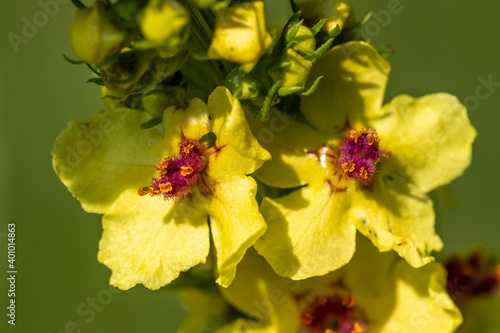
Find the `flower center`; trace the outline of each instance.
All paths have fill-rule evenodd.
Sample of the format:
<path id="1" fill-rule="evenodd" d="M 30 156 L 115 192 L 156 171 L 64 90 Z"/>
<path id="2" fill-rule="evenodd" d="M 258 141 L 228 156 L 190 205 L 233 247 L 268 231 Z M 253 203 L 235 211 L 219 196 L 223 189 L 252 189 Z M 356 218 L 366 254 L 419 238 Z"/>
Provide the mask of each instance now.
<path id="1" fill-rule="evenodd" d="M 337 162 L 338 166 L 342 169 L 344 175 L 350 178 L 355 178 L 366 185 L 372 182 L 377 171 L 377 165 L 381 162 L 383 158 L 388 159 L 392 157 L 392 152 L 380 149 L 379 144 L 379 139 L 375 130 L 364 127 L 361 131 L 351 130 L 348 137 L 341 143 L 339 155 Z"/>
<path id="2" fill-rule="evenodd" d="M 351 293 L 344 296 L 336 295 L 332 297 L 324 296 L 317 296 L 312 303 L 308 305 L 302 313 L 300 318 L 305 332 L 312 333 L 362 333 L 366 332 L 366 325 L 361 321 L 354 319 L 358 314 L 355 298 Z"/>
<path id="3" fill-rule="evenodd" d="M 198 181 L 199 177 L 203 172 L 207 166 L 208 162 L 207 153 L 208 147 L 205 142 L 199 143 L 196 141 L 185 138 L 183 138 L 179 146 L 179 153 L 175 155 L 166 158 L 162 161 L 156 164 L 156 168 L 160 174 L 157 178 L 153 178 L 149 187 L 139 187 L 138 194 L 142 196 L 148 194 L 152 197 L 155 196 L 160 196 L 166 199 L 170 199 L 179 200 L 187 196 L 191 191 L 191 186 Z"/>

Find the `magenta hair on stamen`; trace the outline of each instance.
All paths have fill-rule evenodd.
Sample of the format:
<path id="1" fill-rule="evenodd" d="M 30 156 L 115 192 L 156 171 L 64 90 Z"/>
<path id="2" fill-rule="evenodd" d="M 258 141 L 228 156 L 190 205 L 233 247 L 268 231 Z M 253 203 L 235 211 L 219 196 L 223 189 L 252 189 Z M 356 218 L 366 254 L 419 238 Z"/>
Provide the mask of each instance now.
<path id="1" fill-rule="evenodd" d="M 361 131 L 351 130 L 349 135 L 341 144 L 339 149 L 340 155 L 336 162 L 346 176 L 357 179 L 366 185 L 372 182 L 377 171 L 377 166 L 383 157 L 386 158 L 390 158 L 390 152 L 386 152 L 379 147 L 379 140 L 376 131 L 374 130 L 363 128 Z"/>
<path id="2" fill-rule="evenodd" d="M 200 175 L 207 166 L 207 159 L 205 154 L 206 150 L 204 146 L 193 140 L 183 138 L 179 146 L 179 153 L 175 155 L 166 158 L 161 162 L 157 163 L 156 167 L 159 172 L 159 176 L 153 178 L 150 186 L 146 188 L 140 188 L 138 191 L 139 195 L 151 194 L 149 196 L 161 196 L 167 200 L 179 200 L 187 196 L 191 191 L 192 184 L 196 183 Z"/>

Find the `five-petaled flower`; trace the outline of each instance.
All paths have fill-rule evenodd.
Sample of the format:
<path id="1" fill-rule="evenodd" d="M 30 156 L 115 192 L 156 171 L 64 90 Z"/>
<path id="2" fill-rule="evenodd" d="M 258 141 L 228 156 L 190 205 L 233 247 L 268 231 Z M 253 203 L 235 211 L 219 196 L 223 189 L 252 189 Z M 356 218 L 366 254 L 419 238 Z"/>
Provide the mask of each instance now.
<path id="1" fill-rule="evenodd" d="M 336 333 L 398 333 L 402 332 L 425 333 L 444 333 L 453 332 L 461 322 L 462 318 L 460 312 L 446 292 L 445 287 L 445 271 L 441 265 L 434 263 L 418 269 L 412 267 L 393 253 L 380 253 L 366 240 L 360 238 L 356 254 L 351 262 L 341 269 L 321 277 L 317 277 L 301 281 L 290 280 L 276 275 L 268 264 L 251 249 L 239 265 L 237 276 L 229 288 L 220 291 L 230 304 L 249 318 L 240 318 L 220 329 L 216 333 L 261 332 Z"/>
<path id="2" fill-rule="evenodd" d="M 369 238 L 381 252 L 395 250 L 414 267 L 420 267 L 432 261 L 431 252 L 442 249 L 442 243 L 434 228 L 435 217 L 432 202 L 426 193 L 457 178 L 470 163 L 472 143 L 476 134 L 467 117 L 466 110 L 455 97 L 442 93 L 422 97 L 417 99 L 403 94 L 381 107 L 390 66 L 370 45 L 360 42 L 351 42 L 333 48 L 323 55 L 313 66 L 309 79 L 312 83 L 320 75 L 324 76 L 315 93 L 302 99 L 301 111 L 308 123 L 290 119 L 283 131 L 275 134 L 274 140 L 263 145 L 274 157 L 255 174 L 265 184 L 279 188 L 301 188 L 283 197 L 273 199 L 265 198 L 260 208 L 268 224 L 267 233 L 254 244 L 259 253 L 264 256 L 278 274 L 289 278 L 300 279 L 327 274 L 349 262 L 356 248 L 356 229 Z M 255 129 L 270 125 L 253 122 Z"/>
<path id="3" fill-rule="evenodd" d="M 219 87 L 211 94 L 207 105 L 199 99 L 192 99 L 186 109 L 166 108 L 163 118 L 163 134 L 157 129 L 142 130 L 139 125 L 147 119 L 143 113 L 127 109 L 116 109 L 91 117 L 87 123 L 71 122 L 58 138 L 53 151 L 53 161 L 56 172 L 86 211 L 103 214 L 103 232 L 98 259 L 112 270 L 111 284 L 122 289 L 128 289 L 140 282 L 150 289 L 157 289 L 169 283 L 183 271 L 205 261 L 209 252 L 211 235 L 217 258 L 218 284 L 228 287 L 236 272 L 236 266 L 247 250 L 266 231 L 266 225 L 260 213 L 255 198 L 257 184 L 249 175 L 270 158 L 269 153 L 261 147 L 251 133 L 239 102 L 223 87 Z M 69 163 L 74 148 L 91 143 L 95 143 L 77 162 Z M 215 140 L 211 148 L 204 138 L 215 135 Z"/>

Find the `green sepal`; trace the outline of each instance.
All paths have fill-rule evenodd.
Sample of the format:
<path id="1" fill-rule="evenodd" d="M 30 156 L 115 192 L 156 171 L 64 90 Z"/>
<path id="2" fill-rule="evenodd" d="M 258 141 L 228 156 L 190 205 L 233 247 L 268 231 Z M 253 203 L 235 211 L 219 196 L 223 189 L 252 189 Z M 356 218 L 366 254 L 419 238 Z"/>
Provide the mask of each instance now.
<path id="1" fill-rule="evenodd" d="M 102 78 L 92 78 L 88 80 L 87 79 L 87 83 L 92 83 L 96 84 L 100 86 L 104 86 L 104 82 L 103 82 Z"/>
<path id="2" fill-rule="evenodd" d="M 285 96 L 293 94 L 302 90 L 303 90 L 303 87 L 299 86 L 295 86 L 293 87 L 283 87 L 279 88 L 278 93 L 279 96 Z"/>
<path id="3" fill-rule="evenodd" d="M 310 29 L 313 34 L 314 35 L 318 34 L 318 33 L 322 28 L 327 21 L 327 19 L 325 18 L 323 19 L 322 19 L 316 24 L 311 28 Z"/>
<path id="4" fill-rule="evenodd" d="M 292 24 L 299 21 L 301 16 L 301 11 L 299 11 L 290 17 L 283 29 L 280 37 L 273 47 L 271 52 L 272 56 L 276 58 L 280 58 L 283 55 L 287 48 L 287 41 L 286 43 L 288 27 Z"/>
<path id="5" fill-rule="evenodd" d="M 341 30 L 338 24 L 335 28 L 328 32 L 328 34 L 331 38 L 335 38 L 336 37 L 340 34 Z"/>
<path id="6" fill-rule="evenodd" d="M 275 101 L 275 98 L 281 83 L 282 73 L 280 69 L 277 76 L 275 81 L 269 90 L 267 95 L 266 96 L 263 104 L 258 115 L 257 114 L 257 119 L 261 120 L 262 121 L 268 120 L 270 117 L 269 113 L 271 106 L 272 106 L 280 101 Z"/>
<path id="7" fill-rule="evenodd" d="M 316 50 L 312 53 L 303 58 L 305 58 L 307 60 L 313 62 L 317 60 L 321 55 L 327 51 L 328 51 L 334 40 L 334 38 L 330 38 Z"/>
<path id="8" fill-rule="evenodd" d="M 321 76 L 317 78 L 310 88 L 306 91 L 301 93 L 301 95 L 306 96 L 308 96 L 314 93 L 316 90 L 320 81 L 323 77 L 324 76 Z"/>
<path id="9" fill-rule="evenodd" d="M 71 64 L 76 65 L 84 64 L 84 61 L 79 60 L 75 60 L 70 58 L 64 54 L 62 54 L 62 55 L 67 62 Z"/>

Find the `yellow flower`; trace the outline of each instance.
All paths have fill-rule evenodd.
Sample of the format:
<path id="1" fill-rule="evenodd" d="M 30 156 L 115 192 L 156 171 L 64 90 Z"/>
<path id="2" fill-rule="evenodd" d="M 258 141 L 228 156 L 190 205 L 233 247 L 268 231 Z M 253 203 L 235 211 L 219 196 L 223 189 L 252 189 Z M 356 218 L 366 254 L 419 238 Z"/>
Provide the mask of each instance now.
<path id="1" fill-rule="evenodd" d="M 254 124 L 256 130 L 263 127 L 279 129 L 264 147 L 274 156 L 255 175 L 267 185 L 282 188 L 301 188 L 283 197 L 263 200 L 261 210 L 268 224 L 267 233 L 254 244 L 259 253 L 265 257 L 277 273 L 288 278 L 299 279 L 324 275 L 346 264 L 354 254 L 356 230 L 369 237 L 380 251 L 394 250 L 414 267 L 420 267 L 432 261 L 431 252 L 442 249 L 442 243 L 434 228 L 435 217 L 431 200 L 426 193 L 460 176 L 469 164 L 471 157 L 471 146 L 476 134 L 467 117 L 466 110 L 455 97 L 443 93 L 425 96 L 418 99 L 403 95 L 381 107 L 390 66 L 371 46 L 365 43 L 353 42 L 335 47 L 323 55 L 314 65 L 308 79 L 309 85 L 320 75 L 324 76 L 315 93 L 302 99 L 301 110 L 310 125 L 289 119 L 285 125 L 270 122 Z"/>
<path id="2" fill-rule="evenodd" d="M 353 25 L 354 18 L 353 9 L 349 0 L 296 0 L 296 6 L 302 11 L 304 19 L 311 21 L 312 23 L 316 23 L 320 20 L 326 18 L 327 20 L 323 28 L 327 31 L 331 31 L 338 26 L 341 30 L 346 25 Z"/>
<path id="3" fill-rule="evenodd" d="M 245 69 L 249 71 L 255 66 L 261 57 L 273 43 L 272 38 L 266 29 L 264 14 L 264 3 L 261 1 L 251 1 L 231 6 L 218 13 L 213 37 L 208 52 L 209 59 L 222 59 L 242 64 Z"/>
<path id="4" fill-rule="evenodd" d="M 107 17 L 105 5 L 100 1 L 96 1 L 92 7 L 86 8 L 80 8 L 77 10 L 71 31 L 71 44 L 75 55 L 83 61 L 92 65 L 99 65 L 112 56 L 119 52 L 126 38 L 126 33 L 118 29 Z"/>
<path id="5" fill-rule="evenodd" d="M 211 235 L 217 258 L 218 284 L 228 287 L 236 272 L 236 266 L 248 248 L 265 232 L 266 226 L 255 199 L 256 183 L 249 175 L 270 157 L 251 134 L 239 102 L 223 87 L 218 87 L 211 95 L 207 105 L 199 99 L 192 99 L 186 109 L 177 109 L 171 105 L 163 114 L 163 135 L 156 129 L 143 130 L 138 126 L 148 119 L 143 113 L 127 109 L 116 109 L 91 117 L 88 122 L 71 122 L 58 138 L 53 149 L 53 163 L 58 176 L 88 212 L 103 214 L 103 235 L 100 242 L 98 259 L 112 270 L 111 284 L 122 289 L 128 289 L 139 283 L 151 289 L 157 289 L 171 282 L 183 271 L 205 261 L 209 252 Z M 212 147 L 200 138 L 216 135 Z M 144 191 L 142 187 L 149 184 L 146 188 L 154 198 L 148 195 L 140 196 Z M 210 228 L 206 217 L 210 215 Z"/>
<path id="6" fill-rule="evenodd" d="M 220 290 L 225 298 L 249 319 L 238 319 L 217 331 L 217 333 L 259 332 L 344 333 L 399 333 L 403 332 L 422 333 L 452 333 L 461 322 L 461 314 L 445 290 L 445 272 L 442 266 L 434 263 L 419 269 L 413 268 L 392 253 L 381 254 L 365 240 L 360 239 L 359 249 L 352 261 L 341 269 L 325 276 L 299 281 L 288 280 L 275 274 L 265 261 L 253 251 L 249 251 L 239 266 L 238 273 L 230 288 Z"/>

